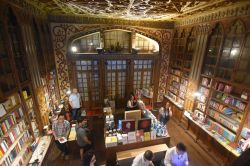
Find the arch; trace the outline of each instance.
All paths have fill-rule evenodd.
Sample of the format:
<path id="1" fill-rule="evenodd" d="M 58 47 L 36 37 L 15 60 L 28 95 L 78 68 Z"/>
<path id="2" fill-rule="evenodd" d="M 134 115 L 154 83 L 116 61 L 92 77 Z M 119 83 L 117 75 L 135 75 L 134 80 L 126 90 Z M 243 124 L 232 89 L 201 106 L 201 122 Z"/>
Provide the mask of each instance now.
<path id="1" fill-rule="evenodd" d="M 137 33 L 141 35 L 145 36 L 156 41 L 159 45 L 159 55 L 161 51 L 161 44 L 162 44 L 159 39 L 158 39 L 154 36 L 142 31 L 132 28 L 128 27 L 116 26 L 107 26 L 109 27 L 97 28 L 93 30 L 91 30 L 75 33 L 77 34 L 74 34 L 68 38 L 68 39 L 66 47 L 68 51 L 70 46 L 69 42 L 70 43 L 71 43 L 76 39 L 82 36 L 91 35 L 89 34 L 100 32 L 111 30 L 115 30 L 119 29 L 120 30 L 129 31 L 133 33 Z"/>
<path id="2" fill-rule="evenodd" d="M 232 21 L 230 25 L 229 23 L 229 27 L 228 25 L 226 32 L 227 32 L 227 34 L 231 32 L 229 31 L 234 30 L 231 28 L 237 28 L 234 26 L 237 26 L 237 24 L 240 25 L 242 25 L 242 29 L 240 29 L 241 31 L 241 33 L 234 33 L 237 34 L 244 34 L 246 30 L 246 27 L 244 23 L 241 19 L 237 19 L 233 21 Z"/>

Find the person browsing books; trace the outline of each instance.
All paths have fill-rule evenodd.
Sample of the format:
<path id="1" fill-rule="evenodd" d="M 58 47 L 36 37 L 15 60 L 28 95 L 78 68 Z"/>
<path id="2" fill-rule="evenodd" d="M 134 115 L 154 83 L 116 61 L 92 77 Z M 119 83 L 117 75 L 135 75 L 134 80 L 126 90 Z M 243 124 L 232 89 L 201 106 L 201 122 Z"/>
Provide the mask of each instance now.
<path id="1" fill-rule="evenodd" d="M 188 166 L 188 156 L 186 150 L 186 146 L 182 143 L 178 143 L 176 146 L 171 148 L 167 150 L 164 160 L 164 165 L 167 166 Z"/>
<path id="2" fill-rule="evenodd" d="M 165 107 L 162 107 L 159 109 L 159 113 L 158 118 L 160 122 L 164 125 L 166 125 L 172 115 L 171 107 L 170 106 L 169 102 L 166 102 Z"/>
<path id="3" fill-rule="evenodd" d="M 55 140 L 55 143 L 58 148 L 62 153 L 62 157 L 66 156 L 65 157 L 65 159 L 68 159 L 69 150 L 68 149 L 67 144 L 66 146 L 67 141 L 70 131 L 70 123 L 66 120 L 65 119 L 65 115 L 64 113 L 60 113 L 58 116 L 58 118 L 52 125 L 52 129 Z"/>
<path id="4" fill-rule="evenodd" d="M 74 88 L 72 93 L 70 94 L 69 99 L 69 103 L 71 107 L 72 116 L 73 120 L 77 120 L 78 113 L 80 109 L 81 105 L 81 103 L 80 94 L 79 94 L 77 89 L 75 88 Z"/>
<path id="5" fill-rule="evenodd" d="M 132 166 L 154 166 L 153 162 L 152 161 L 152 160 L 154 156 L 153 152 L 149 150 L 145 151 L 145 153 L 140 154 L 135 157 L 133 161 Z"/>
<path id="6" fill-rule="evenodd" d="M 89 131 L 86 126 L 87 124 L 87 120 L 85 118 L 81 117 L 80 117 L 77 122 L 78 122 L 78 126 L 76 128 L 76 132 L 77 142 L 80 148 L 80 156 L 81 160 L 83 160 L 84 152 L 85 152 L 90 149 L 91 149 L 92 145 L 91 147 L 92 142 L 89 140 L 88 135 Z"/>

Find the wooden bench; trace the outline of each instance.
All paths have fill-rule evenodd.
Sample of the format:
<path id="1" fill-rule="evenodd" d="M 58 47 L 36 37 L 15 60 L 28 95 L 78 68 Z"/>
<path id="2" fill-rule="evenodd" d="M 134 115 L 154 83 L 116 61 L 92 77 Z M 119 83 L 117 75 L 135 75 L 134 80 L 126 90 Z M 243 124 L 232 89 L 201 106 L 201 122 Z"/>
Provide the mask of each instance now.
<path id="1" fill-rule="evenodd" d="M 169 147 L 165 144 L 161 144 L 157 145 L 149 146 L 145 147 L 136 149 L 129 150 L 118 152 L 116 153 L 117 157 L 117 160 L 120 166 L 125 166 L 132 165 L 133 159 L 138 155 L 145 152 L 147 150 L 151 150 L 154 154 L 154 161 L 158 161 L 159 162 L 165 157 L 165 153 L 168 148 Z"/>

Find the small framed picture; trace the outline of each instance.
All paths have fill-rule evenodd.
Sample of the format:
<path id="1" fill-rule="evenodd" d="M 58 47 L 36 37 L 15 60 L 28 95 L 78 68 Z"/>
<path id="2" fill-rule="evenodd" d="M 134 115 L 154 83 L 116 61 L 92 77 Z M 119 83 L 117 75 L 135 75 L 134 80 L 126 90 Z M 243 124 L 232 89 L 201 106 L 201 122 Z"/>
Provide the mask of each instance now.
<path id="1" fill-rule="evenodd" d="M 245 100 L 248 100 L 248 93 L 247 92 L 243 92 L 241 95 L 241 98 Z"/>

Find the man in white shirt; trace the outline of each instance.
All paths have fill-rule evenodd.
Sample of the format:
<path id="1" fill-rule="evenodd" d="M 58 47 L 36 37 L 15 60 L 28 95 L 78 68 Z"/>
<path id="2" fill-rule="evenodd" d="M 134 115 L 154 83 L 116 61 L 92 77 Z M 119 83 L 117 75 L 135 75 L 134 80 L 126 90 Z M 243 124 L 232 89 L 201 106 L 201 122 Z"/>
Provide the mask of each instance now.
<path id="1" fill-rule="evenodd" d="M 73 120 L 77 120 L 78 113 L 80 109 L 81 105 L 80 104 L 80 95 L 77 90 L 78 89 L 74 88 L 72 93 L 70 94 L 69 99 L 69 103 L 72 109 L 71 112 L 72 110 L 72 116 Z"/>
<path id="2" fill-rule="evenodd" d="M 177 147 L 173 147 L 167 150 L 164 161 L 164 165 L 167 166 L 188 166 L 188 156 L 187 154 L 185 145 L 183 143 L 179 143 L 175 146 Z"/>
<path id="3" fill-rule="evenodd" d="M 152 163 L 153 156 L 154 156 L 152 151 L 148 150 L 144 153 L 138 155 L 138 157 L 137 155 L 133 161 L 132 166 L 154 166 L 153 161 Z"/>

